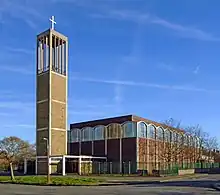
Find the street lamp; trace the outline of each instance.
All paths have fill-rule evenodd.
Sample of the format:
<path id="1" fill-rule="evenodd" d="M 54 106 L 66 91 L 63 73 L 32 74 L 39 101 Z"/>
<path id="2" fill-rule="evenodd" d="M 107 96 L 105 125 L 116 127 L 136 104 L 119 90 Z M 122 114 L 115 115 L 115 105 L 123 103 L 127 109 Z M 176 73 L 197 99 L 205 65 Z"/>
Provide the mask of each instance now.
<path id="1" fill-rule="evenodd" d="M 50 170 L 49 172 L 50 166 L 50 147 L 49 143 L 48 138 L 43 138 L 44 141 L 46 141 L 47 149 L 47 182 L 49 185 L 50 181 Z"/>

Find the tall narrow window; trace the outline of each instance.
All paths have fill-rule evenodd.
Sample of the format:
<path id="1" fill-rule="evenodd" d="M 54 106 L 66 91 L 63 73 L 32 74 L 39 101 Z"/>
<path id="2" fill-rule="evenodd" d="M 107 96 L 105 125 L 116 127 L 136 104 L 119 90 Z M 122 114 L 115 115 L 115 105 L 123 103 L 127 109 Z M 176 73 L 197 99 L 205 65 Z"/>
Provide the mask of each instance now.
<path id="1" fill-rule="evenodd" d="M 155 139 L 156 137 L 156 129 L 153 125 L 149 125 L 148 128 L 148 137 L 152 139 Z"/>
<path id="2" fill-rule="evenodd" d="M 140 122 L 138 125 L 138 137 L 142 138 L 146 138 L 147 136 L 147 126 L 144 122 Z"/>
<path id="3" fill-rule="evenodd" d="M 160 128 L 157 128 L 157 139 L 161 141 L 163 141 L 164 137 L 164 131 L 162 127 L 158 127 Z"/>
<path id="4" fill-rule="evenodd" d="M 164 133 L 164 138 L 165 142 L 170 142 L 171 140 L 171 131 L 168 129 L 166 129 Z"/>
<path id="5" fill-rule="evenodd" d="M 81 130 L 82 137 L 82 141 L 92 141 L 92 134 L 93 128 L 89 127 L 86 127 Z"/>
<path id="6" fill-rule="evenodd" d="M 105 131 L 105 127 L 103 126 L 96 126 L 95 128 L 94 126 L 93 133 L 93 139 L 96 140 L 103 140 L 104 138 Z"/>
<path id="7" fill-rule="evenodd" d="M 108 139 L 112 139 L 121 138 L 122 134 L 122 129 L 121 125 L 116 123 L 113 123 L 107 126 L 107 135 Z"/>
<path id="8" fill-rule="evenodd" d="M 82 130 L 75 128 L 70 130 L 71 132 L 71 142 L 76 142 L 80 141 L 80 131 Z"/>
<path id="9" fill-rule="evenodd" d="M 126 138 L 132 137 L 136 137 L 136 124 L 133 122 L 126 122 L 125 124 L 124 122 L 122 129 L 123 127 L 123 137 Z"/>

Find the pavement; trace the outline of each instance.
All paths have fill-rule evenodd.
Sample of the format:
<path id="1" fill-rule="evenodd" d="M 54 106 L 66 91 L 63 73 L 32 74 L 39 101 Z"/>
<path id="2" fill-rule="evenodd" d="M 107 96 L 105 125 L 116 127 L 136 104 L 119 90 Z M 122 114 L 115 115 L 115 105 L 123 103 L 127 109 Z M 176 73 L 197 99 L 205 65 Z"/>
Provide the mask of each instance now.
<path id="1" fill-rule="evenodd" d="M 141 181 L 131 184 L 127 185 L 105 186 L 81 187 L 75 187 L 73 186 L 69 187 L 35 186 L 31 186 L 8 184 L 0 184 L 0 190 L 1 194 L 6 195 L 61 195 L 59 194 L 66 195 L 71 195 L 75 194 L 80 195 L 95 195 L 99 194 L 110 195 L 134 195 L 132 194 L 141 195 L 185 195 L 199 195 L 208 194 L 206 195 L 220 194 L 220 192 L 215 189 L 214 185 L 220 182 L 220 175 L 209 175 L 198 178 L 192 178 L 188 179 L 184 178 L 173 181 L 167 181 L 155 183 L 149 183 L 149 181 Z"/>

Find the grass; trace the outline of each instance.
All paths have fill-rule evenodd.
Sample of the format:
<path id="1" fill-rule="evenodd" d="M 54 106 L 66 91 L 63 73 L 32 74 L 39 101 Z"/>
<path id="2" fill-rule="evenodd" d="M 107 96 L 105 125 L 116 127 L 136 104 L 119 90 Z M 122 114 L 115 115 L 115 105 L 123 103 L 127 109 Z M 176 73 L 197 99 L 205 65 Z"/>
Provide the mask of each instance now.
<path id="1" fill-rule="evenodd" d="M 62 186 L 72 186 L 93 185 L 97 185 L 104 182 L 105 181 L 97 178 L 89 178 L 77 177 L 73 177 L 63 176 L 65 177 L 59 176 L 51 176 L 51 182 L 49 185 Z M 36 185 L 47 185 L 47 177 L 45 176 L 16 176 L 14 181 L 12 181 L 10 176 L 0 176 L 0 183 L 12 183 L 17 184 Z"/>

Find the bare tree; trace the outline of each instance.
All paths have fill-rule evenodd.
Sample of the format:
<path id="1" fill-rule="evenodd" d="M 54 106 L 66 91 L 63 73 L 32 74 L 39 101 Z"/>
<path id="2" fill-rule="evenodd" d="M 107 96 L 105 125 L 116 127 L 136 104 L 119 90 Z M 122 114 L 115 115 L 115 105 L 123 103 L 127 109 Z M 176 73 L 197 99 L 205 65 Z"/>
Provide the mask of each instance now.
<path id="1" fill-rule="evenodd" d="M 6 137 L 1 140 L 0 141 L 0 148 L 1 158 L 5 160 L 3 161 L 8 164 L 12 162 L 13 164 L 17 164 L 22 161 L 23 161 L 24 158 L 28 158 L 34 156 L 35 156 L 35 145 L 31 144 L 30 143 L 19 138 L 14 136 L 10 136 L 12 137 Z"/>
<path id="2" fill-rule="evenodd" d="M 169 127 L 180 129 L 181 129 L 181 121 L 176 120 L 172 118 L 168 118 L 170 119 L 164 121 L 163 124 Z"/>
<path id="3" fill-rule="evenodd" d="M 163 123 L 166 125 L 175 128 L 181 129 L 185 131 L 185 133 L 194 138 L 194 139 L 193 143 L 196 139 L 196 143 L 194 143 L 191 147 L 191 143 L 190 141 L 189 146 L 186 152 L 190 159 L 193 155 L 194 161 L 199 161 L 204 153 L 211 159 L 213 156 L 213 151 L 219 150 L 219 146 L 217 138 L 215 137 L 210 136 L 207 132 L 203 131 L 202 127 L 200 125 L 184 126 L 181 123 L 181 121 L 176 120 L 172 118 L 170 118 Z M 191 148 L 196 148 L 200 148 L 199 157 L 196 151 Z"/>
<path id="4" fill-rule="evenodd" d="M 200 141 L 201 155 L 204 155 L 208 157 L 209 158 L 206 160 L 210 161 L 214 156 L 214 152 L 212 151 L 215 151 L 219 149 L 219 144 L 217 138 L 215 137 L 210 136 L 209 133 L 205 132 L 200 125 L 196 125 L 194 126 L 190 126 L 185 128 L 185 131 L 193 136 L 197 137 Z"/>
<path id="5" fill-rule="evenodd" d="M 164 121 L 163 123 L 169 130 L 170 131 L 165 131 L 164 136 L 164 146 L 161 152 L 160 153 L 160 159 L 163 159 L 165 162 L 165 164 L 170 164 L 174 163 L 175 164 L 179 163 L 183 161 L 183 154 L 185 147 L 184 138 L 182 132 L 183 131 L 177 131 L 181 129 L 181 121 L 178 121 L 172 118 L 169 119 Z"/>
<path id="6" fill-rule="evenodd" d="M 164 135 L 164 139 L 163 144 L 160 145 L 159 154 L 158 152 L 160 162 L 163 162 L 165 167 L 168 168 L 173 165 L 178 164 L 180 164 L 183 160 L 184 143 L 183 136 L 182 134 L 172 130 L 170 131 L 165 131 Z"/>

